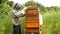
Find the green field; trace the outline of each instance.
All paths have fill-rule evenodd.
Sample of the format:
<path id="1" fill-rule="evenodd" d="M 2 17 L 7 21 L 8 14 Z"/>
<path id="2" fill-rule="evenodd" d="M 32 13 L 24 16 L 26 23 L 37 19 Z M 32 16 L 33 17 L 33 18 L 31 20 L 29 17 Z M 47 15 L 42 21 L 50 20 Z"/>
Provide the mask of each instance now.
<path id="1" fill-rule="evenodd" d="M 43 15 L 44 23 L 42 27 L 42 34 L 60 34 L 60 25 L 59 27 L 60 23 L 60 11 L 56 12 L 52 11 L 53 12 L 47 12 L 44 14 Z"/>
<path id="2" fill-rule="evenodd" d="M 59 11 L 57 12 L 51 11 L 53 12 L 47 12 L 43 14 L 42 13 L 44 24 L 42 26 L 42 34 L 60 34 L 60 12 Z M 4 22 L 6 19 L 6 22 L 1 23 L 0 27 L 1 25 L 0 30 L 0 34 L 6 34 L 4 33 L 8 34 L 6 33 L 12 33 L 12 22 L 10 22 L 11 20 L 11 18 L 7 18 L 7 20 L 5 17 Z M 25 34 L 25 30 L 26 32 L 25 27 L 25 17 L 22 17 L 21 23 L 22 25 L 22 29 L 24 33 L 22 34 Z"/>
<path id="3" fill-rule="evenodd" d="M 43 22 L 41 34 L 60 34 L 60 7 L 59 6 L 55 6 L 47 7 L 43 6 L 43 5 L 33 1 L 29 1 L 24 4 L 22 6 L 20 10 L 21 10 L 25 7 L 23 6 L 35 6 L 39 7 L 41 11 L 39 12 L 41 13 L 43 18 Z M 5 0 L 7 1 L 4 0 L 0 2 L 0 34 L 12 34 L 13 32 L 12 17 L 11 13 L 12 11 L 12 7 L 11 7 L 13 2 L 11 1 Z M 26 33 L 25 24 L 25 16 L 23 17 L 21 17 L 21 22 L 22 30 L 22 34 L 26 34 L 25 31 Z"/>

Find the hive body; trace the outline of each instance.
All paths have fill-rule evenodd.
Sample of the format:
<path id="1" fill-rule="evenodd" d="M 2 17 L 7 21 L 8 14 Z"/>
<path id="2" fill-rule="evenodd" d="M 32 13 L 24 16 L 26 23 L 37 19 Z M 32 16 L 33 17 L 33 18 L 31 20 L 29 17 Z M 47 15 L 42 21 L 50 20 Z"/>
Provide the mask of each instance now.
<path id="1" fill-rule="evenodd" d="M 39 15 L 38 8 L 36 7 L 28 7 L 28 9 L 26 11 L 26 34 L 39 34 L 40 25 L 39 22 Z"/>

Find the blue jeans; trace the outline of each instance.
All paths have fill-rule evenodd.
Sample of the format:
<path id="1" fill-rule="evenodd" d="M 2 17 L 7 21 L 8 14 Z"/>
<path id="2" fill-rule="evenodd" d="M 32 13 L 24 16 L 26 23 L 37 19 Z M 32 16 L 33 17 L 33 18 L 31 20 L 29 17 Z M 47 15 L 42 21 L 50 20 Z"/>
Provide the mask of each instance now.
<path id="1" fill-rule="evenodd" d="M 21 25 L 15 26 L 17 25 L 13 25 L 13 34 L 21 34 Z"/>

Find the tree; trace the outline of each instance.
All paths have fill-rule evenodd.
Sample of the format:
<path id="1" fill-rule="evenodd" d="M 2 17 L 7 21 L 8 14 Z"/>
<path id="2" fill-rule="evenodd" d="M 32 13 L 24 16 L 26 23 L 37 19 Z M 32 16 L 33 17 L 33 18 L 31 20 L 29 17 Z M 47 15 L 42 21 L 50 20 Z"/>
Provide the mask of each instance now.
<path id="1" fill-rule="evenodd" d="M 9 0 L 0 0 L 0 4 L 5 3 Z"/>
<path id="2" fill-rule="evenodd" d="M 45 12 L 46 11 L 46 7 L 45 7 L 41 4 L 37 2 L 31 1 L 29 1 L 25 3 L 25 6 L 35 6 L 40 8 L 40 10 Z"/>
<path id="3" fill-rule="evenodd" d="M 11 8 L 13 5 L 13 1 L 8 1 L 7 3 Z"/>

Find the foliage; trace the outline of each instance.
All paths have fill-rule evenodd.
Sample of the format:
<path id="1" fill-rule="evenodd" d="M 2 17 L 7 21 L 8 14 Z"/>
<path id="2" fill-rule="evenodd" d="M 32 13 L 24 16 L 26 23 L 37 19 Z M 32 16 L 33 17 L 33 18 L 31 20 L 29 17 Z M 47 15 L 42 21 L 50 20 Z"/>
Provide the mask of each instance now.
<path id="1" fill-rule="evenodd" d="M 0 4 L 5 3 L 9 0 L 0 0 Z"/>
<path id="2" fill-rule="evenodd" d="M 60 28 L 58 25 L 60 23 L 59 19 L 60 21 L 60 12 L 59 11 L 57 12 L 51 11 L 53 12 L 48 12 L 47 14 L 47 12 L 43 15 L 44 21 L 44 25 L 42 26 L 43 30 L 42 28 L 42 34 L 60 34 L 58 33 L 60 30 L 58 29 L 55 28 Z M 59 31 L 58 32 L 58 30 L 59 30 Z"/>
<path id="3" fill-rule="evenodd" d="M 11 8 L 13 5 L 13 1 L 8 1 L 7 3 Z"/>
<path id="4" fill-rule="evenodd" d="M 31 1 L 26 2 L 23 6 L 22 4 L 20 11 L 21 10 L 26 6 L 36 6 L 40 8 L 43 18 L 44 24 L 42 26 L 42 34 L 60 34 L 60 7 L 58 6 L 56 6 L 46 7 L 41 4 L 37 2 Z M 6 0 L 6 3 L 5 0 L 0 0 L 0 34 L 12 34 L 13 29 L 12 28 L 12 18 L 11 14 L 12 6 L 13 2 L 11 1 Z M 26 32 L 25 25 L 25 17 L 20 17 L 23 19 L 21 21 L 23 34 L 27 33 Z"/>

